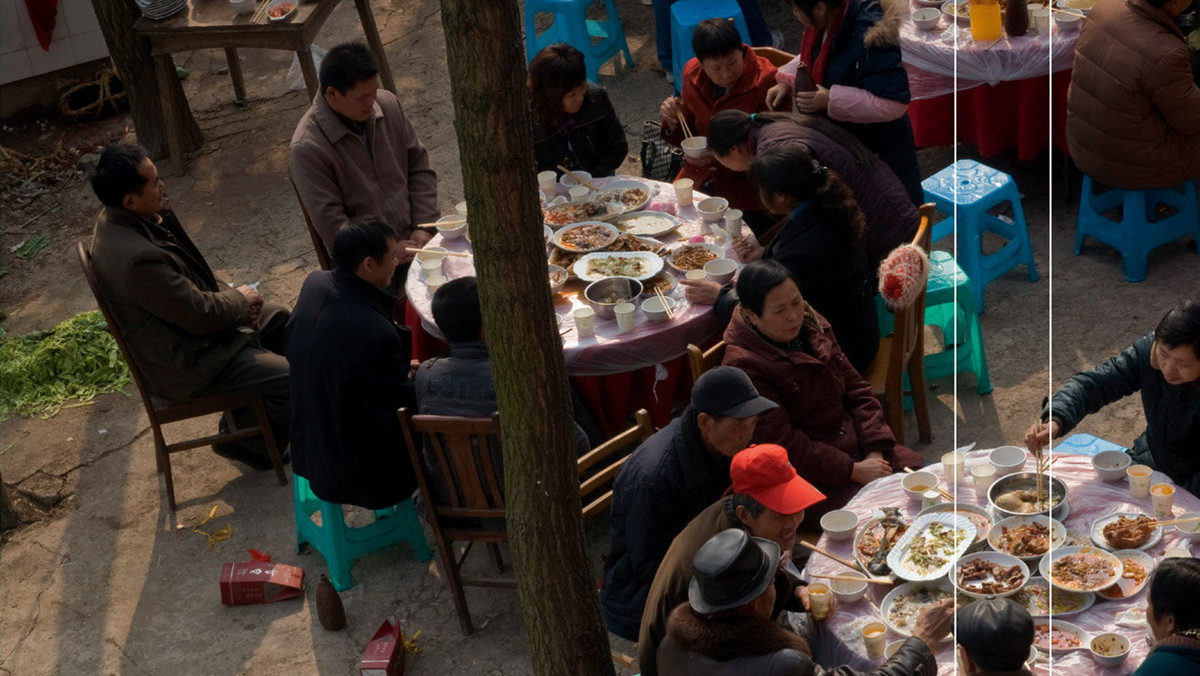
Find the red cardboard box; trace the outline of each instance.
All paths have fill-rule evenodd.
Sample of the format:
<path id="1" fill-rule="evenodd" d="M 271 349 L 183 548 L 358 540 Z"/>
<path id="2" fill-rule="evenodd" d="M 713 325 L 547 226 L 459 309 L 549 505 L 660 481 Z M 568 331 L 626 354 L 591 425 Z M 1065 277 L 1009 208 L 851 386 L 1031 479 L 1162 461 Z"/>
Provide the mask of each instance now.
<path id="1" fill-rule="evenodd" d="M 245 562 L 223 564 L 220 582 L 221 600 L 223 605 L 238 605 L 267 603 L 300 597 L 302 592 L 304 572 L 302 568 L 278 563 Z"/>
<path id="2" fill-rule="evenodd" d="M 404 655 L 405 651 L 398 622 L 393 615 L 384 621 L 364 650 L 360 667 L 360 676 L 401 676 L 404 672 Z"/>

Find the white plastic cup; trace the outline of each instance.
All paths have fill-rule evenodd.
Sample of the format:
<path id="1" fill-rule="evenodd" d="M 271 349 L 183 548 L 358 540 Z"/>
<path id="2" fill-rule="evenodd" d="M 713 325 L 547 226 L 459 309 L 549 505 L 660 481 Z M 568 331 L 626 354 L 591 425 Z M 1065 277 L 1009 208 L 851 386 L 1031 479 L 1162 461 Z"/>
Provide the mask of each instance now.
<path id="1" fill-rule="evenodd" d="M 420 261 L 420 266 L 422 278 L 426 280 L 433 276 L 442 276 L 443 268 L 443 257 L 437 255 L 437 257 L 426 259 Z"/>
<path id="2" fill-rule="evenodd" d="M 1148 465 L 1137 464 L 1129 466 L 1126 471 L 1129 482 L 1131 498 L 1146 498 L 1150 493 L 1152 469 Z"/>
<path id="3" fill-rule="evenodd" d="M 569 191 L 570 201 L 576 203 L 586 201 L 590 193 L 590 189 L 586 186 L 580 185 L 570 187 Z"/>
<path id="4" fill-rule="evenodd" d="M 685 274 L 685 279 L 698 281 L 707 279 L 707 272 L 702 269 L 694 269 L 692 270 L 688 270 Z"/>
<path id="5" fill-rule="evenodd" d="M 886 642 L 886 626 L 881 622 L 871 622 L 863 626 L 862 633 L 864 644 L 868 657 L 874 659 L 883 657 L 884 650 Z"/>
<path id="6" fill-rule="evenodd" d="M 586 338 L 594 335 L 595 331 L 594 315 L 594 311 L 591 307 L 576 308 L 572 313 L 574 318 L 577 334 L 580 339 Z"/>
<path id="7" fill-rule="evenodd" d="M 941 458 L 941 460 L 947 482 L 952 484 L 960 482 L 964 476 L 964 468 L 965 456 L 960 452 L 955 451 L 944 454 Z"/>
<path id="8" fill-rule="evenodd" d="M 547 199 L 551 199 L 555 196 L 557 187 L 557 176 L 555 171 L 544 171 L 537 174 L 537 178 L 540 190 L 544 193 Z"/>
<path id="9" fill-rule="evenodd" d="M 942 496 L 939 491 L 931 489 L 932 490 L 925 491 L 922 495 L 922 508 L 928 508 L 940 504 L 942 501 Z"/>
<path id="10" fill-rule="evenodd" d="M 1175 488 L 1170 483 L 1156 483 L 1150 489 L 1150 494 L 1155 517 L 1162 519 L 1168 519 L 1172 518 L 1173 501 L 1175 492 Z"/>
<path id="11" fill-rule="evenodd" d="M 435 274 L 430 275 L 426 278 L 425 282 L 428 287 L 431 294 L 435 293 L 440 287 L 446 283 L 446 278 L 441 274 Z"/>
<path id="12" fill-rule="evenodd" d="M 736 240 L 740 237 L 742 225 L 743 212 L 738 209 L 728 209 L 724 216 L 725 229 L 727 237 L 732 240 Z"/>
<path id="13" fill-rule="evenodd" d="M 684 178 L 676 181 L 672 184 L 675 190 L 677 205 L 680 208 L 691 206 L 693 199 L 693 192 L 694 182 L 692 179 Z"/>
<path id="14" fill-rule="evenodd" d="M 455 208 L 456 212 L 460 218 L 466 218 L 468 213 L 468 209 L 466 199 L 458 203 Z"/>
<path id="15" fill-rule="evenodd" d="M 635 313 L 636 307 L 633 303 L 626 302 L 615 305 L 613 309 L 618 328 L 621 333 L 626 333 L 633 330 L 635 322 Z"/>
<path id="16" fill-rule="evenodd" d="M 972 468 L 971 473 L 974 484 L 975 491 L 978 497 L 982 498 L 986 498 L 989 490 L 995 479 L 996 475 L 996 471 L 995 467 L 989 464 L 980 464 Z"/>
<path id="17" fill-rule="evenodd" d="M 1051 11 L 1038 5 L 1036 9 L 1031 10 L 1029 13 L 1035 30 L 1038 35 L 1050 35 L 1051 31 Z"/>
<path id="18" fill-rule="evenodd" d="M 817 621 L 824 620 L 828 615 L 830 611 L 830 605 L 831 591 L 828 585 L 821 583 L 814 583 L 807 586 L 810 603 L 810 612 L 812 619 Z"/>

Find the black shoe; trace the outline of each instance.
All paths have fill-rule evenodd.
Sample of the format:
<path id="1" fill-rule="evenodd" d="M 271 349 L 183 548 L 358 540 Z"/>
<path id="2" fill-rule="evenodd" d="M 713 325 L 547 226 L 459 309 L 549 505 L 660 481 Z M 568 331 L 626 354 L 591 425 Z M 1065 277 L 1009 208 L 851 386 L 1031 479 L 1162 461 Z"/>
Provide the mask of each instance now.
<path id="1" fill-rule="evenodd" d="M 211 445 L 213 450 L 218 456 L 239 462 L 257 471 L 265 471 L 275 469 L 271 457 L 250 450 L 235 442 L 224 442 Z M 286 464 L 290 458 L 285 454 L 282 461 Z"/>

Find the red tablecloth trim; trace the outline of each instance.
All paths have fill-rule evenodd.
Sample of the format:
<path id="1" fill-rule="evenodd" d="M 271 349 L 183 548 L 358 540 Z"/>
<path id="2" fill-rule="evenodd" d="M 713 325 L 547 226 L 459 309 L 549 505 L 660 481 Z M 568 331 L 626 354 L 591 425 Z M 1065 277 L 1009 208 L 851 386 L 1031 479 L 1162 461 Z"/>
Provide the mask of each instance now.
<path id="1" fill-rule="evenodd" d="M 25 0 L 26 8 L 40 45 L 44 51 L 49 51 L 53 36 L 53 32 L 56 25 L 56 21 L 58 0 Z"/>
<path id="2" fill-rule="evenodd" d="M 958 106 L 957 117 L 958 141 L 976 144 L 982 157 L 996 156 L 1010 147 L 1016 147 L 1019 159 L 1026 161 L 1034 160 L 1049 146 L 1050 140 L 1066 154 L 1065 124 L 1067 93 L 1071 77 L 1071 69 L 1052 74 L 1016 81 L 1005 81 L 993 86 L 985 85 L 947 95 L 910 102 L 909 109 L 916 146 L 920 148 L 954 145 L 954 101 L 957 96 Z"/>

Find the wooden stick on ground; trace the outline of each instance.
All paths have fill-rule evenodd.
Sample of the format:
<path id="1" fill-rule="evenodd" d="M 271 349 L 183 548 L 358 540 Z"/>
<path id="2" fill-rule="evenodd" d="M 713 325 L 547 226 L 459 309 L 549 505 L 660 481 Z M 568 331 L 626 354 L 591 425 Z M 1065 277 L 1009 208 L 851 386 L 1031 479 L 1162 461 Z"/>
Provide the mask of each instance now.
<path id="1" fill-rule="evenodd" d="M 829 552 L 817 545 L 806 542 L 802 540 L 797 540 L 799 544 L 836 561 L 852 569 L 866 574 L 857 563 L 852 562 Z"/>
<path id="2" fill-rule="evenodd" d="M 577 183 L 585 186 L 594 191 L 598 191 L 600 189 L 595 185 L 587 181 L 583 180 L 582 176 L 560 164 L 556 167 L 572 178 Z"/>

